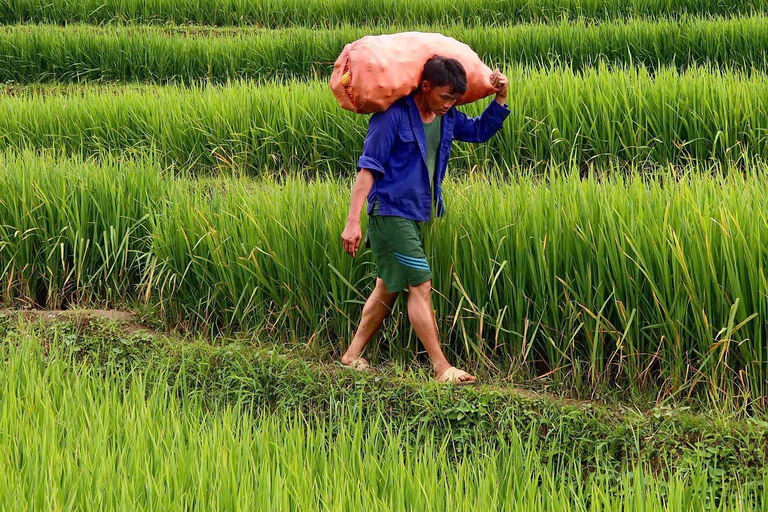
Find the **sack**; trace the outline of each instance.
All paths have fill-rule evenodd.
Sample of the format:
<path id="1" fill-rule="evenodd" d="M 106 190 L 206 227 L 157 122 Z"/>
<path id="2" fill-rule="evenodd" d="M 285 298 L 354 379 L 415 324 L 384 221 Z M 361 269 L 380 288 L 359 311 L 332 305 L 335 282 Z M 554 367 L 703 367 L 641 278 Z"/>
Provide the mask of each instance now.
<path id="1" fill-rule="evenodd" d="M 424 65 L 429 58 L 436 54 L 456 59 L 463 65 L 467 75 L 468 88 L 455 105 L 471 103 L 496 92 L 490 80 L 492 70 L 482 62 L 478 56 L 469 46 L 454 39 L 437 33 L 404 32 L 395 34 L 368 36 L 346 45 L 334 65 L 330 86 L 340 106 L 357 113 L 372 113 L 386 110 L 392 103 L 416 90 L 421 82 Z"/>

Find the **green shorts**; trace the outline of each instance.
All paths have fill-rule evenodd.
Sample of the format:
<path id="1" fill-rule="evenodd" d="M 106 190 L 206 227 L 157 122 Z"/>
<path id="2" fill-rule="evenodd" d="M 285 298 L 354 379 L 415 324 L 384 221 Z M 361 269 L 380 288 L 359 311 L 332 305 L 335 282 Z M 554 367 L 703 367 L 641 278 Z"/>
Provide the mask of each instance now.
<path id="1" fill-rule="evenodd" d="M 424 250 L 423 223 L 397 216 L 370 215 L 368 222 L 366 244 L 372 250 L 379 277 L 381 277 L 388 291 L 393 292 L 408 289 L 408 285 L 415 286 L 433 278 Z"/>

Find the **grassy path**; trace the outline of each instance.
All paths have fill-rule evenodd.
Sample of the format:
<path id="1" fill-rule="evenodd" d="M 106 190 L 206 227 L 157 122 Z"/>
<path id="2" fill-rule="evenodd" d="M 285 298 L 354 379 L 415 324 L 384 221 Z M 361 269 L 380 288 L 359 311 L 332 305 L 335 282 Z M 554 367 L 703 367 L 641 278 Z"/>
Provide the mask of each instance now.
<path id="1" fill-rule="evenodd" d="M 465 389 L 431 383 L 426 372 L 389 368 L 389 372 L 362 374 L 320 362 L 314 355 L 296 350 L 287 351 L 266 341 L 247 336 L 213 340 L 175 333 L 154 332 L 137 317 L 128 313 L 75 311 L 54 318 L 7 310 L 0 313 L 0 330 L 5 363 L 0 372 L 18 372 L 13 379 L 3 378 L 7 400 L 0 419 L 9 429 L 9 411 L 23 386 L 40 386 L 58 393 L 55 385 L 47 384 L 45 374 L 68 379 L 70 363 L 86 369 L 86 381 L 97 374 L 107 378 L 104 390 L 88 385 L 92 395 L 110 397 L 116 409 L 125 405 L 116 400 L 127 392 L 133 408 L 137 396 L 150 396 L 151 407 L 183 408 L 190 405 L 196 412 L 246 410 L 283 418 L 301 415 L 310 426 L 329 421 L 343 431 L 358 418 L 373 418 L 374 424 L 356 424 L 361 431 L 379 435 L 382 424 L 396 426 L 396 441 L 409 446 L 427 441 L 443 447 L 437 457 L 440 463 L 457 455 L 492 457 L 480 466 L 525 462 L 524 474 L 557 468 L 576 478 L 606 478 L 611 486 L 628 484 L 626 472 L 639 467 L 685 488 L 694 481 L 703 486 L 685 499 L 695 499 L 738 481 L 747 494 L 767 474 L 768 424 L 759 420 L 690 414 L 686 409 L 658 407 L 641 412 L 631 404 L 575 403 L 540 394 L 535 396 L 498 384 Z M 73 414 L 109 419 L 86 410 L 99 404 L 84 397 L 60 405 L 73 408 Z M 140 438 L 156 443 L 159 437 L 150 433 Z M 163 423 L 177 417 L 163 414 Z M 116 375 L 121 388 L 111 387 Z M 37 392 L 25 391 L 25 396 L 37 396 Z M 0 453 L 8 449 L 0 440 Z M 31 469 L 21 473 L 32 479 Z M 172 404 L 159 405 L 169 398 Z"/>

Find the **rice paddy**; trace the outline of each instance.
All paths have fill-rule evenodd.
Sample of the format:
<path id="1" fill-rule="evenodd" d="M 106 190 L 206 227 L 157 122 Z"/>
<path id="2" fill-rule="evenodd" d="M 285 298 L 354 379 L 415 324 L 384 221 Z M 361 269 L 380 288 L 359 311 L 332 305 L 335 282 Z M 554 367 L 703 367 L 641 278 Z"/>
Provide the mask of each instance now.
<path id="1" fill-rule="evenodd" d="M 63 344 L 48 343 L 32 335 L 2 339 L 0 430 L 14 434 L 0 438 L 0 466 L 5 477 L 0 484 L 0 494 L 6 508 L 75 509 L 98 507 L 113 510 L 236 510 L 244 508 L 263 510 L 349 510 L 360 507 L 375 510 L 414 510 L 480 507 L 487 510 L 621 510 L 642 505 L 643 510 L 700 510 L 715 499 L 724 511 L 766 506 L 764 496 L 752 485 L 726 495 L 713 483 L 705 460 L 692 461 L 691 469 L 666 472 L 659 478 L 632 466 L 614 475 L 599 471 L 586 476 L 575 462 L 541 461 L 538 445 L 526 432 L 506 432 L 507 443 L 492 450 L 480 444 L 470 453 L 458 456 L 451 445 L 422 428 L 411 434 L 389 420 L 384 411 L 362 418 L 349 403 L 341 403 L 331 422 L 295 414 L 257 413 L 243 397 L 217 406 L 189 393 L 184 377 L 166 383 L 167 369 L 160 367 L 138 373 L 112 369 L 105 377 L 91 367 L 75 363 Z M 603 486 L 612 476 L 614 492 L 606 493 Z"/>
<path id="2" fill-rule="evenodd" d="M 400 26 L 386 25 L 346 25 L 330 30 L 297 27 L 268 30 L 251 27 L 238 27 L 114 25 L 98 26 L 78 24 L 61 27 L 50 25 L 13 25 L 0 28 L 0 80 L 19 84 L 42 82 L 77 82 L 224 83 L 235 80 L 260 80 L 280 78 L 329 78 L 336 58 L 347 43 L 369 34 L 394 33 L 406 30 L 443 33 L 468 44 L 488 63 L 504 66 L 528 66 L 561 65 L 577 70 L 593 67 L 601 62 L 617 66 L 642 65 L 648 68 L 667 67 L 687 68 L 706 65 L 726 69 L 766 72 L 768 67 L 764 49 L 768 44 L 768 19 L 763 15 L 741 18 L 659 20 L 637 19 L 595 22 L 587 19 L 549 24 L 534 23 L 476 27 L 461 24 Z"/>
<path id="3" fill-rule="evenodd" d="M 118 89 L 88 85 L 48 91 L 44 88 L 0 98 L 0 149 L 55 149 L 63 153 L 91 156 L 108 153 L 152 154 L 160 164 L 196 169 L 225 167 L 249 174 L 300 168 L 304 173 L 337 176 L 354 175 L 368 118 L 339 109 L 325 82 L 301 80 L 266 84 L 240 82 L 227 86 L 137 86 Z M 451 155 L 458 170 L 475 168 L 508 170 L 520 167 L 542 168 L 550 164 L 607 165 L 614 163 L 658 165 L 716 161 L 724 163 L 768 158 L 768 143 L 764 127 L 768 125 L 768 90 L 765 75 L 694 68 L 682 73 L 670 68 L 652 73 L 643 68 L 611 69 L 602 66 L 579 73 L 567 68 L 511 68 L 506 71 L 523 102 L 510 104 L 511 112 L 499 134 L 484 145 L 456 144 Z M 465 109 L 470 115 L 478 115 L 491 100 L 482 100 Z"/>
<path id="4" fill-rule="evenodd" d="M 0 506 L 4 510 L 676 510 L 765 510 L 768 443 L 768 280 L 768 87 L 768 5 L 762 0 L 435 0 L 353 1 L 9 0 L 0 8 L 0 300 L 10 310 L 120 309 L 140 314 L 143 328 L 103 326 L 79 319 L 41 328 L 0 318 Z M 369 248 L 350 259 L 340 241 L 369 118 L 340 109 L 327 84 L 334 61 L 345 45 L 365 35 L 410 31 L 442 32 L 469 44 L 490 67 L 500 67 L 510 80 L 509 115 L 502 130 L 486 144 L 454 143 L 443 189 L 446 215 L 426 225 L 425 250 L 433 275 L 432 308 L 448 359 L 481 379 L 477 391 L 436 385 L 403 299 L 399 299 L 366 353 L 377 370 L 366 376 L 333 365 L 352 340 L 378 273 Z M 491 99 L 459 108 L 476 117 Z"/>
<path id="5" fill-rule="evenodd" d="M 438 291 L 434 306 L 446 347 L 464 361 L 492 372 L 518 371 L 521 381 L 533 378 L 544 364 L 550 379 L 575 388 L 616 387 L 694 394 L 698 391 L 753 401 L 764 395 L 768 361 L 761 318 L 768 307 L 763 290 L 768 224 L 760 209 L 766 200 L 765 166 L 757 166 L 745 177 L 737 170 L 690 166 L 681 178 L 668 169 L 643 178 L 638 172 L 583 179 L 564 170 L 544 183 L 534 176 L 512 182 L 476 175 L 446 182 L 447 216 L 428 227 L 427 255 Z M 168 317 L 213 330 L 251 329 L 331 348 L 330 340 L 352 339 L 358 309 L 373 286 L 375 270 L 369 250 L 352 261 L 334 241 L 335 227 L 346 219 L 346 180 L 332 179 L 305 183 L 302 178 L 176 178 L 152 164 L 97 164 L 28 156 L 6 158 L 0 180 L 7 196 L 0 205 L 2 285 L 6 301 L 36 301 L 51 308 L 106 299 L 118 303 L 137 296 L 164 306 Z M 404 311 L 395 309 L 390 344 L 418 351 L 417 341 L 403 322 Z"/>
<path id="6" fill-rule="evenodd" d="M 607 19 L 633 17 L 678 17 L 686 15 L 707 16 L 735 16 L 766 12 L 766 0 L 628 0 L 395 0 L 388 2 L 369 0 L 267 0 L 256 3 L 236 0 L 185 2 L 181 0 L 107 0 L 58 0 L 54 2 L 39 0 L 9 0 L 0 7 L 0 24 L 38 22 L 60 24 L 79 22 L 95 24 L 115 23 L 162 24 L 196 24 L 217 26 L 240 25 L 253 25 L 273 28 L 289 26 L 306 26 L 314 28 L 329 28 L 343 23 L 385 25 L 401 23 L 424 23 L 449 24 L 461 19 L 462 24 L 483 26 L 509 22 L 532 21 L 550 22 L 565 18 Z"/>

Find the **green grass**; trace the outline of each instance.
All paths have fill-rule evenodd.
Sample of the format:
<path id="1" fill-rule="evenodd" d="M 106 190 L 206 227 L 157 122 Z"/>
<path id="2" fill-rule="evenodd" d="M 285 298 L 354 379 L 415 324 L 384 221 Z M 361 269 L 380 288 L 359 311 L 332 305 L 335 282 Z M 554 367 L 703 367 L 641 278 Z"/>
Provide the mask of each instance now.
<path id="1" fill-rule="evenodd" d="M 328 417 L 279 408 L 271 413 L 255 408 L 244 381 L 225 403 L 207 400 L 192 377 L 161 365 L 141 368 L 79 364 L 72 350 L 84 338 L 64 332 L 60 339 L 31 334 L 5 335 L 0 346 L 0 392 L 4 398 L 0 403 L 0 447 L 0 498 L 3 508 L 33 510 L 103 508 L 114 510 L 231 510 L 239 508 L 262 510 L 446 510 L 628 510 L 701 510 L 715 502 L 722 511 L 765 508 L 761 490 L 766 484 L 764 472 L 741 484 L 726 486 L 730 475 L 702 455 L 693 455 L 682 468 L 656 470 L 645 464 L 628 464 L 618 471 L 599 467 L 584 473 L 579 459 L 548 450 L 553 444 L 538 442 L 535 433 L 513 429 L 504 432 L 504 442 L 494 446 L 475 440 L 472 450 L 464 454 L 444 438 L 445 430 L 432 429 L 428 423 L 409 431 L 381 409 L 362 415 L 355 399 L 338 401 Z M 174 349 L 190 352 L 178 343 Z"/>
<path id="2" fill-rule="evenodd" d="M 298 82 L 279 84 L 238 83 L 224 87 L 130 87 L 124 88 L 77 86 L 72 94 L 51 94 L 38 87 L 31 93 L 0 98 L 0 150 L 23 148 L 56 148 L 62 152 L 95 155 L 108 151 L 153 154 L 161 164 L 209 170 L 212 166 L 256 174 L 272 169 L 304 167 L 306 173 L 337 176 L 354 174 L 369 118 L 340 109 L 326 82 Z M 539 166 L 561 162 L 604 164 L 612 161 L 659 164 L 711 160 L 739 162 L 747 158 L 768 159 L 768 140 L 764 134 L 768 121 L 768 89 L 764 74 L 745 75 L 694 68 L 682 74 L 666 68 L 653 75 L 644 69 L 609 70 L 603 66 L 580 73 L 561 68 L 510 68 L 508 72 L 516 96 L 510 100 L 511 113 L 502 130 L 486 144 L 455 143 L 452 168 Z M 488 98 L 463 109 L 471 115 L 479 114 L 492 99 Z"/>
<path id="3" fill-rule="evenodd" d="M 711 407 L 750 410 L 763 407 L 768 356 L 764 342 L 767 299 L 764 293 L 768 222 L 762 213 L 766 187 L 763 164 L 742 173 L 709 167 L 689 168 L 680 177 L 670 170 L 649 177 L 614 174 L 581 180 L 577 170 L 555 169 L 549 182 L 523 177 L 511 182 L 478 175 L 445 182 L 447 215 L 426 230 L 426 252 L 433 270 L 434 305 L 441 337 L 449 353 L 472 367 L 523 382 L 547 373 L 546 381 L 562 389 L 621 390 L 628 393 L 653 390 L 663 395 L 714 397 Z M 65 304 L 146 299 L 165 320 L 199 330 L 253 329 L 282 342 L 343 348 L 355 332 L 362 305 L 374 283 L 375 267 L 367 249 L 353 260 L 344 253 L 340 241 L 349 203 L 350 181 L 328 180 L 308 183 L 299 178 L 172 180 L 150 164 L 97 165 L 23 157 L 7 157 L 0 171 L 2 245 L 0 249 L 0 284 L 6 304 L 35 301 L 50 308 Z M 408 359 L 421 347 L 409 326 L 404 299 L 398 302 L 384 328 L 382 350 Z"/>
<path id="4" fill-rule="evenodd" d="M 254 25 L 272 27 L 292 26 L 327 27 L 345 23 L 352 24 L 390 25 L 400 23 L 453 23 L 460 19 L 463 24 L 482 26 L 519 21 L 552 21 L 563 17 L 605 19 L 628 17 L 675 17 L 688 14 L 705 16 L 746 14 L 765 11 L 767 5 L 765 0 L 483 0 L 395 0 L 384 2 L 368 0 L 266 0 L 255 2 L 240 0 L 202 0 L 192 3 L 179 0 L 60 0 L 53 2 L 38 0 L 9 0 L 0 6 L 0 23 L 40 22 L 61 23 L 81 22 L 99 24 L 107 22 L 146 23 L 192 23 L 204 25 Z"/>
<path id="5" fill-rule="evenodd" d="M 11 26 L 0 29 L 0 81 L 19 83 L 58 81 L 130 81 L 195 83 L 199 81 L 220 82 L 237 79 L 259 79 L 281 77 L 329 77 L 335 60 L 346 44 L 366 35 L 414 30 L 450 35 L 468 44 L 490 65 L 545 65 L 560 63 L 578 69 L 588 68 L 601 61 L 622 65 L 675 66 L 681 69 L 704 64 L 740 69 L 768 71 L 768 61 L 763 50 L 768 44 L 768 17 L 758 16 L 752 18 L 664 20 L 652 21 L 639 19 L 593 23 L 583 20 L 552 25 L 529 24 L 479 28 L 456 25 L 388 26 L 345 26 L 338 29 L 320 31 L 308 28 L 295 28 L 279 30 L 237 29 L 213 29 L 206 27 L 158 27 L 69 25 L 65 27 L 42 25 Z"/>

